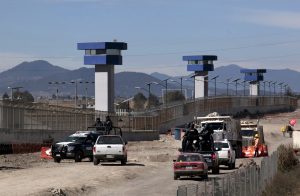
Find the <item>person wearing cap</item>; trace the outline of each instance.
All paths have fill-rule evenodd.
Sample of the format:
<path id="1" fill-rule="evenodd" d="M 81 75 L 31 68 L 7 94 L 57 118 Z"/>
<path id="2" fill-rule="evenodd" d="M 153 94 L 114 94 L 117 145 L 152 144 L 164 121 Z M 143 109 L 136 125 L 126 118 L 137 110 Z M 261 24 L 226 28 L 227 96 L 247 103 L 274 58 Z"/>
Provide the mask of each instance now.
<path id="1" fill-rule="evenodd" d="M 255 150 L 254 157 L 258 157 L 259 142 L 259 135 L 257 134 L 255 134 L 254 140 L 254 144 Z"/>

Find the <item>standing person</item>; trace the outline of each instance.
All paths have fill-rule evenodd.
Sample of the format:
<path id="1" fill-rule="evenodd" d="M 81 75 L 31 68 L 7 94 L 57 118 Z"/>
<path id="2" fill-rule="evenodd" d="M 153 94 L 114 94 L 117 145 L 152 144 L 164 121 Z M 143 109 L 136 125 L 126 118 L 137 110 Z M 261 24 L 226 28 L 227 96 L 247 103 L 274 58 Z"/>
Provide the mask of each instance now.
<path id="1" fill-rule="evenodd" d="M 292 137 L 292 135 L 294 134 L 292 134 L 294 130 L 291 124 L 288 124 L 287 127 L 287 134 L 288 132 L 291 139 Z"/>
<path id="2" fill-rule="evenodd" d="M 259 138 L 258 134 L 255 134 L 254 142 L 255 152 L 254 157 L 258 157 L 259 143 Z"/>
<path id="3" fill-rule="evenodd" d="M 106 118 L 105 125 L 108 132 L 108 133 L 112 130 L 113 126 L 113 123 L 111 119 L 110 120 L 110 116 L 106 116 Z"/>
<path id="4" fill-rule="evenodd" d="M 285 136 L 286 131 L 287 129 L 287 125 L 282 127 L 281 126 L 281 131 L 283 135 L 284 138 Z"/>
<path id="5" fill-rule="evenodd" d="M 103 126 L 103 124 L 100 119 L 101 118 L 97 118 L 95 123 L 94 126 L 99 127 Z"/>

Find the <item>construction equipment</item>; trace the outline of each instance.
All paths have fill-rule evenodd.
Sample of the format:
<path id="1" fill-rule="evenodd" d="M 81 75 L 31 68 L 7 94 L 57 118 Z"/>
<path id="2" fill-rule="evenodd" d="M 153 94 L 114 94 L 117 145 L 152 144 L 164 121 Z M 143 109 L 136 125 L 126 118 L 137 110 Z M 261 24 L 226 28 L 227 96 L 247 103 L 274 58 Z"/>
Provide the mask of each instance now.
<path id="1" fill-rule="evenodd" d="M 266 144 L 265 145 L 264 137 L 263 126 L 259 125 L 259 120 L 255 121 L 241 121 L 241 132 L 243 144 L 242 155 L 242 157 L 248 158 L 249 157 L 254 157 L 255 152 L 254 139 L 255 135 L 258 135 L 259 139 L 258 152 L 258 156 L 260 157 L 264 156 L 268 156 L 268 148 Z"/>
<path id="2" fill-rule="evenodd" d="M 208 126 L 212 127 L 214 134 L 213 132 L 213 137 L 214 141 L 222 141 L 226 139 L 230 142 L 232 146 L 236 153 L 236 158 L 240 158 L 242 155 L 242 137 L 240 133 L 240 120 L 234 119 L 233 117 L 229 116 L 222 116 L 220 115 L 217 112 L 211 113 L 204 117 L 195 117 L 195 125 L 201 128 Z"/>
<path id="3" fill-rule="evenodd" d="M 293 148 L 296 155 L 299 156 L 300 154 L 300 132 L 299 130 L 295 130 L 294 132 L 293 130 Z"/>

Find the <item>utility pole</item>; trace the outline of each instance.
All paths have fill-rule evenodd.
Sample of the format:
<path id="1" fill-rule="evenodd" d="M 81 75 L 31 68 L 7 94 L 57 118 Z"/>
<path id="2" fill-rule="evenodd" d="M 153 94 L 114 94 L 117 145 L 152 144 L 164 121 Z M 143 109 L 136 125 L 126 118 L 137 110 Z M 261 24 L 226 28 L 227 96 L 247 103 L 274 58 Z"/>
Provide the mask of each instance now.
<path id="1" fill-rule="evenodd" d="M 285 83 L 282 82 L 278 84 L 280 87 L 280 96 L 282 96 L 282 85 Z"/>
<path id="2" fill-rule="evenodd" d="M 276 94 L 276 88 L 275 90 L 276 86 L 276 83 L 278 82 L 273 82 L 274 88 L 274 97 Z"/>
<path id="3" fill-rule="evenodd" d="M 214 92 L 215 90 L 214 94 L 215 98 L 216 96 L 216 79 L 220 76 L 218 75 L 214 77 L 210 80 L 215 80 L 215 85 Z"/>
<path id="4" fill-rule="evenodd" d="M 238 82 L 240 79 L 239 78 L 235 80 L 232 81 L 236 83 L 236 97 L 237 95 L 237 86 Z"/>
<path id="5" fill-rule="evenodd" d="M 227 84 L 226 82 L 227 86 L 227 97 L 229 94 L 229 82 L 231 78 L 225 80 L 227 80 Z"/>

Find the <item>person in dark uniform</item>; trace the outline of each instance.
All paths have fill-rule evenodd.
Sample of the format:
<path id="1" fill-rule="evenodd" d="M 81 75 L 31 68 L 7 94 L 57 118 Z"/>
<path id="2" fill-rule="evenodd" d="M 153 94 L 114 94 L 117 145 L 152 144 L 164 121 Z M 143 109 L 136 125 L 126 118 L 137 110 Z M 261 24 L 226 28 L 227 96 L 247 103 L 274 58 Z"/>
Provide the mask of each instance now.
<path id="1" fill-rule="evenodd" d="M 95 127 L 99 127 L 103 126 L 103 124 L 100 119 L 101 118 L 97 118 L 95 124 L 94 125 Z"/>
<path id="2" fill-rule="evenodd" d="M 196 147 L 198 143 L 199 145 L 199 136 L 198 131 L 199 130 L 195 129 L 195 125 L 193 124 L 188 125 L 190 126 L 186 133 L 185 133 L 182 143 L 182 150 L 185 152 L 190 152 L 195 150 L 197 149 L 193 149 L 193 141 L 195 140 L 197 141 L 196 145 Z"/>
<path id="3" fill-rule="evenodd" d="M 112 130 L 113 126 L 113 123 L 111 119 L 110 120 L 110 116 L 106 116 L 106 119 L 104 125 L 105 126 L 107 131 L 108 131 L 108 133 Z"/>

